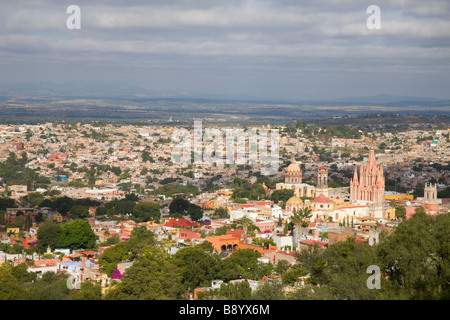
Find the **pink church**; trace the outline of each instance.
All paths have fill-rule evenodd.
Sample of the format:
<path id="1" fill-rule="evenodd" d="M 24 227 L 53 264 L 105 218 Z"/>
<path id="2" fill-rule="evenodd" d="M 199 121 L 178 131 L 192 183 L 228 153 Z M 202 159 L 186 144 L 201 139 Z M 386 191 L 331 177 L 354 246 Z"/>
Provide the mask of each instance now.
<path id="1" fill-rule="evenodd" d="M 359 176 L 356 168 L 355 167 L 354 175 L 350 182 L 350 201 L 356 201 L 360 200 L 365 201 L 379 203 L 384 203 L 385 197 L 385 181 L 382 164 L 378 167 L 375 158 L 375 154 L 373 149 L 370 149 L 368 161 L 366 165 L 362 164 L 359 171 Z"/>

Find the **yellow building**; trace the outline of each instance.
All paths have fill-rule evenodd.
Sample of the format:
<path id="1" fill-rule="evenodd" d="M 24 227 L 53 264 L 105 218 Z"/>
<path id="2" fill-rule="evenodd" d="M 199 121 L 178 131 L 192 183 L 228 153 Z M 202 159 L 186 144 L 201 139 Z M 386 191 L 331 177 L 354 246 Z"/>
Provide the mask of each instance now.
<path id="1" fill-rule="evenodd" d="M 95 183 L 96 186 L 105 184 L 105 181 L 103 180 L 96 180 Z"/>
<path id="2" fill-rule="evenodd" d="M 412 195 L 400 194 L 396 194 L 398 195 L 385 195 L 385 199 L 388 200 L 411 200 L 411 202 L 414 198 L 414 196 Z"/>
<path id="3" fill-rule="evenodd" d="M 233 191 L 231 190 L 225 189 L 221 189 L 216 192 L 216 194 L 222 196 L 227 199 L 231 197 L 233 193 Z"/>
<path id="4" fill-rule="evenodd" d="M 395 209 L 396 208 L 388 208 L 387 210 L 386 208 L 385 214 L 386 220 L 396 220 Z"/>
<path id="5" fill-rule="evenodd" d="M 148 222 L 143 222 L 142 225 L 144 225 L 148 227 L 151 227 L 159 225 L 159 224 L 154 221 L 146 221 Z"/>
<path id="6" fill-rule="evenodd" d="M 7 228 L 7 234 L 12 233 L 16 235 L 17 234 L 20 232 L 20 228 Z"/>

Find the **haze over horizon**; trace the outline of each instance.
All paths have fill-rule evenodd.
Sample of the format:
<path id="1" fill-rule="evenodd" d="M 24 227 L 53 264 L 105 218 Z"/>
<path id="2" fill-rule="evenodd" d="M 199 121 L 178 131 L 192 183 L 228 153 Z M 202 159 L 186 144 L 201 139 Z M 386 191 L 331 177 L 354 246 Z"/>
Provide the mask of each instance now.
<path id="1" fill-rule="evenodd" d="M 47 84 L 55 90 L 71 90 L 71 86 L 63 87 L 64 83 L 73 83 L 73 90 L 88 87 L 94 92 L 123 90 L 131 95 L 144 91 L 164 94 L 168 96 L 235 98 L 270 100 L 329 100 L 350 97 L 398 96 L 437 99 L 450 99 L 448 88 L 450 81 L 450 3 L 444 0 L 422 1 L 367 1 L 349 0 L 337 2 L 329 0 L 306 3 L 289 0 L 267 1 L 245 0 L 216 1 L 206 0 L 146 1 L 142 0 L 86 1 L 19 0 L 14 2 L 0 1 L 0 93 L 20 86 L 39 89 Z M 374 3 L 381 8 L 381 30 L 369 30 L 366 25 L 367 17 L 366 8 Z M 67 7 L 74 4 L 81 8 L 81 30 L 70 30 L 66 27 Z"/>

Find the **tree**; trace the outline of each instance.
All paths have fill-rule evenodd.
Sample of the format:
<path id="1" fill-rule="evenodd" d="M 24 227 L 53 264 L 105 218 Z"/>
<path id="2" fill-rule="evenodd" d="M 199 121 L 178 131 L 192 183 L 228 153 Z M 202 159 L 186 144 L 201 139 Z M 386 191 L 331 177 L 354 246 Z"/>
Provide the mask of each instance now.
<path id="1" fill-rule="evenodd" d="M 217 270 L 218 262 L 214 257 L 198 247 L 186 247 L 178 250 L 174 256 L 172 261 L 179 269 L 180 273 L 182 276 L 182 282 L 186 290 L 189 289 L 192 291 L 197 287 L 203 284 L 209 286 L 211 282 L 215 277 Z"/>
<path id="2" fill-rule="evenodd" d="M 39 225 L 37 232 L 37 251 L 41 253 L 45 252 L 49 246 L 53 251 L 57 246 L 61 231 L 60 225 L 55 223 L 49 222 L 44 222 Z"/>
<path id="3" fill-rule="evenodd" d="M 307 275 L 307 272 L 304 270 L 300 268 L 293 268 L 287 271 L 282 274 L 282 283 L 286 285 L 287 284 L 293 284 L 298 281 L 299 277 L 303 277 L 303 276 Z"/>
<path id="4" fill-rule="evenodd" d="M 14 275 L 13 271 L 14 267 L 12 263 L 6 262 L 0 266 L 0 300 L 15 300 L 20 299 L 21 295 L 24 291 L 19 282 Z"/>
<path id="5" fill-rule="evenodd" d="M 217 278 L 227 281 L 238 279 L 240 275 L 243 278 L 256 279 L 260 280 L 264 274 L 270 274 L 265 270 L 260 268 L 261 264 L 258 260 L 261 254 L 250 249 L 241 249 L 241 250 L 234 252 L 226 259 L 222 260 L 219 265 Z"/>
<path id="6" fill-rule="evenodd" d="M 74 205 L 70 210 L 70 212 L 71 218 L 78 219 L 82 219 L 88 216 L 89 214 L 89 210 L 87 207 L 80 205 Z"/>
<path id="7" fill-rule="evenodd" d="M 137 222 L 141 222 L 152 221 L 159 222 L 160 216 L 161 216 L 160 209 L 160 205 L 154 202 L 148 201 L 150 202 L 141 202 L 136 205 L 133 209 L 133 215 L 135 218 Z"/>
<path id="8" fill-rule="evenodd" d="M 286 203 L 290 198 L 294 196 L 294 190 L 290 189 L 282 189 L 278 190 L 274 190 L 271 195 L 270 199 L 276 203 L 276 204 L 280 202 L 281 201 L 284 203 Z"/>
<path id="9" fill-rule="evenodd" d="M 222 283 L 219 292 L 220 297 L 230 300 L 250 300 L 251 298 L 251 289 L 250 284 L 246 281 L 241 281 L 241 282 L 225 284 L 227 283 Z"/>
<path id="10" fill-rule="evenodd" d="M 275 266 L 274 271 L 278 273 L 279 275 L 283 275 L 285 272 L 289 270 L 291 264 L 288 261 L 284 260 L 280 260 L 279 262 L 278 260 L 276 267 Z"/>
<path id="11" fill-rule="evenodd" d="M 302 228 L 308 227 L 308 220 L 311 218 L 312 214 L 312 209 L 309 207 L 303 207 L 305 208 L 300 208 L 298 211 L 294 209 L 293 215 L 291 219 L 292 227 L 292 232 L 294 240 L 294 246 L 297 246 L 297 240 L 299 237 L 298 232 L 299 234 L 299 227 L 304 227 Z"/>
<path id="12" fill-rule="evenodd" d="M 229 210 L 225 207 L 219 207 L 214 210 L 213 217 L 218 218 L 227 218 L 229 214 L 228 211 Z"/>
<path id="13" fill-rule="evenodd" d="M 338 300 L 373 299 L 380 297 L 381 294 L 385 294 L 389 287 L 382 278 L 381 290 L 369 290 L 367 287 L 367 280 L 368 276 L 366 272 L 369 265 L 379 265 L 379 261 L 376 254 L 375 248 L 366 244 L 359 243 L 352 241 L 339 242 L 329 246 L 326 250 L 319 251 L 319 255 L 312 266 L 311 275 L 320 286 L 325 286 L 328 292 L 333 298 Z"/>
<path id="14" fill-rule="evenodd" d="M 80 248 L 87 249 L 92 248 L 94 245 L 97 237 L 94 232 L 91 228 L 89 222 L 85 220 L 74 220 L 64 223 L 61 227 L 61 233 L 59 237 L 58 245 L 62 247 L 68 247 L 73 250 L 82 249 Z"/>
<path id="15" fill-rule="evenodd" d="M 105 297 L 108 300 L 168 300 L 181 298 L 182 288 L 180 272 L 176 266 L 169 261 L 168 254 L 162 249 L 148 246 L 146 252 L 135 261 L 132 266 L 128 268 L 121 282 L 115 287 L 109 290 Z"/>
<path id="16" fill-rule="evenodd" d="M 55 204 L 57 211 L 63 215 L 67 215 L 65 214 L 70 211 L 71 208 L 75 205 L 75 201 L 73 199 L 66 196 L 62 197 L 60 197 L 56 199 Z"/>
<path id="17" fill-rule="evenodd" d="M 38 207 L 44 200 L 44 196 L 42 193 L 38 192 L 29 192 L 23 199 L 33 207 Z"/>
<path id="18" fill-rule="evenodd" d="M 80 289 L 72 290 L 69 295 L 70 300 L 101 300 L 102 298 L 102 289 L 100 284 L 96 284 L 91 281 L 86 281 L 82 283 L 81 284 Z"/>
<path id="19" fill-rule="evenodd" d="M 396 208 L 396 200 L 395 199 L 391 199 L 390 201 L 390 205 L 392 208 Z"/>
<path id="20" fill-rule="evenodd" d="M 294 210 L 294 214 L 292 218 L 292 221 L 295 226 L 308 227 L 308 220 L 311 218 L 312 214 L 312 209 L 309 207 L 305 207 L 301 208 L 297 211 Z"/>
<path id="21" fill-rule="evenodd" d="M 156 241 L 154 237 L 154 232 L 147 230 L 145 226 L 141 226 L 139 227 L 135 227 L 132 232 L 130 238 L 127 243 L 131 255 L 131 259 L 133 259 L 137 256 L 140 255 L 145 248 L 150 245 L 155 245 Z"/>
<path id="22" fill-rule="evenodd" d="M 169 205 L 169 210 L 171 215 L 175 215 L 177 214 L 181 216 L 186 214 L 189 207 L 189 201 L 180 197 L 176 197 L 176 198 L 172 200 L 172 201 Z"/>
<path id="23" fill-rule="evenodd" d="M 15 200 L 11 198 L 3 197 L 1 198 L 0 199 L 0 212 L 5 211 L 6 211 L 7 208 L 12 208 L 16 207 Z"/>
<path id="24" fill-rule="evenodd" d="M 122 199 L 121 200 L 111 201 L 112 202 L 106 204 L 105 206 L 107 209 L 113 209 L 116 213 L 117 214 L 128 214 L 133 212 L 135 205 L 136 207 L 136 202 L 132 200 Z"/>
<path id="25" fill-rule="evenodd" d="M 97 207 L 95 212 L 95 216 L 103 216 L 107 214 L 107 208 L 102 206 L 98 207 Z"/>
<path id="26" fill-rule="evenodd" d="M 46 220 L 46 216 L 41 212 L 38 212 L 36 216 L 35 217 L 35 221 L 38 225 L 39 224 L 44 221 Z"/>
<path id="27" fill-rule="evenodd" d="M 244 242 L 247 243 L 247 231 L 249 226 L 251 225 L 252 221 L 246 216 L 244 216 L 241 220 L 241 222 L 240 222 L 243 227 L 244 233 Z"/>
<path id="28" fill-rule="evenodd" d="M 100 257 L 99 260 L 99 264 L 104 272 L 110 277 L 115 269 L 116 269 L 119 262 L 125 261 L 129 259 L 131 254 L 128 247 L 127 243 L 121 242 L 111 247 L 106 249 Z"/>
<path id="29" fill-rule="evenodd" d="M 12 270 L 14 277 L 22 283 L 33 282 L 37 277 L 36 273 L 32 272 L 28 272 L 28 265 L 24 263 L 22 263 L 15 266 L 12 269 Z"/>
<path id="30" fill-rule="evenodd" d="M 197 221 L 203 217 L 203 209 L 199 206 L 190 203 L 188 208 L 187 213 L 190 217 L 192 221 Z"/>
<path id="31" fill-rule="evenodd" d="M 68 300 L 70 291 L 67 286 L 67 282 L 68 274 L 57 274 L 53 272 L 49 271 L 44 273 L 41 279 L 31 284 L 21 298 L 24 300 Z"/>
<path id="32" fill-rule="evenodd" d="M 32 224 L 32 219 L 28 214 L 25 219 L 24 230 L 29 231 L 32 226 L 33 222 Z"/>
<path id="33" fill-rule="evenodd" d="M 142 153 L 142 161 L 145 162 L 149 162 L 153 163 L 155 162 L 153 158 L 150 155 L 148 151 L 144 150 Z"/>
<path id="34" fill-rule="evenodd" d="M 406 208 L 403 206 L 397 206 L 395 209 L 395 213 L 396 217 L 402 220 L 402 221 L 405 220 L 406 216 Z"/>
<path id="35" fill-rule="evenodd" d="M 131 194 L 126 194 L 125 196 L 125 200 L 133 201 L 135 202 L 139 201 L 139 197 L 135 194 L 133 193 L 129 193 Z"/>
<path id="36" fill-rule="evenodd" d="M 255 290 L 252 294 L 252 299 L 257 300 L 283 300 L 285 299 L 285 295 L 284 293 L 282 284 L 276 282 L 272 282 L 266 281 L 261 285 L 259 286 L 257 290 Z"/>
<path id="37" fill-rule="evenodd" d="M 385 273 L 392 284 L 395 294 L 411 299 L 450 299 L 450 257 L 449 253 L 450 233 L 450 214 L 442 214 L 435 216 L 428 215 L 419 211 L 407 220 L 401 223 L 389 236 L 383 237 L 377 247 L 377 251 Z"/>

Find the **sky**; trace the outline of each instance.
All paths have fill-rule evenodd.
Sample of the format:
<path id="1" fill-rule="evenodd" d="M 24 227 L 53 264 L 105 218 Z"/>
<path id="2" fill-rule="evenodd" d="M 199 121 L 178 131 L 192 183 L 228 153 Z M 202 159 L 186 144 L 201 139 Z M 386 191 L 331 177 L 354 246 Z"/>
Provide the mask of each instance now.
<path id="1" fill-rule="evenodd" d="M 446 0 L 340 0 L 322 0 L 312 1 L 290 0 L 98 0 L 94 1 L 80 0 L 0 0 L 0 89 L 19 84 L 33 85 L 48 84 L 88 84 L 92 90 L 103 85 L 117 84 L 141 88 L 145 91 L 190 96 L 295 100 L 318 100 L 382 94 L 409 96 L 422 96 L 440 99 L 450 99 L 450 1 Z M 66 11 L 71 4 L 80 7 L 81 30 L 69 30 L 66 23 L 71 14 Z M 371 4 L 380 7 L 380 29 L 368 29 L 367 22 L 371 14 L 366 11 Z"/>

